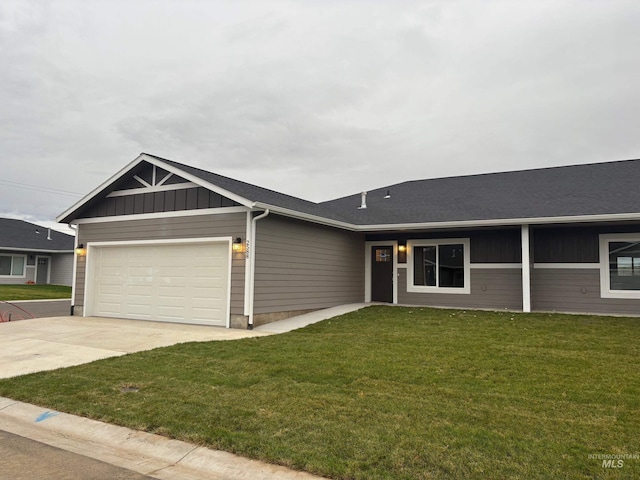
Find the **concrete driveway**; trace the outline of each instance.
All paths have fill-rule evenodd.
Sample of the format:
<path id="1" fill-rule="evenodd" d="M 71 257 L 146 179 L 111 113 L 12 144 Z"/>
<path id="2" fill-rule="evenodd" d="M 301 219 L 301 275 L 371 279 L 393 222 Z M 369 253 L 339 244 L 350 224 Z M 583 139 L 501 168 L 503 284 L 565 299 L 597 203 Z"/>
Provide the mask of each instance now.
<path id="1" fill-rule="evenodd" d="M 269 335 L 273 332 L 240 330 L 217 327 L 117 319 L 86 317 L 52 317 L 0 323 L 0 378 L 8 378 L 14 376 L 86 363 L 96 360 L 174 344 L 195 341 L 228 340 Z"/>

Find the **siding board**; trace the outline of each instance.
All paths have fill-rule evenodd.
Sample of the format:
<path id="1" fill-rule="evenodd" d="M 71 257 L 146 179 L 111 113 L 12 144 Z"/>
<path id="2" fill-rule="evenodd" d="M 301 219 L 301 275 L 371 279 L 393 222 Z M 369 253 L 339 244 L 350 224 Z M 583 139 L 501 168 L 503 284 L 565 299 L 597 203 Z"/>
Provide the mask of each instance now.
<path id="1" fill-rule="evenodd" d="M 421 305 L 439 307 L 474 308 L 522 310 L 522 302 L 521 269 L 471 269 L 471 294 L 416 293 L 407 291 L 407 269 L 398 269 L 398 303 L 410 305 Z"/>
<path id="2" fill-rule="evenodd" d="M 592 313 L 632 315 L 640 315 L 640 301 L 632 299 L 600 298 L 600 269 L 582 269 L 578 270 L 564 269 L 535 269 L 532 276 L 532 308 L 537 310 L 550 311 Z"/>
<path id="3" fill-rule="evenodd" d="M 260 314 L 311 309 L 319 309 L 347 303 L 362 302 L 364 298 L 364 235 L 285 218 L 273 215 L 257 222 L 256 239 L 256 258 L 254 314 Z"/>

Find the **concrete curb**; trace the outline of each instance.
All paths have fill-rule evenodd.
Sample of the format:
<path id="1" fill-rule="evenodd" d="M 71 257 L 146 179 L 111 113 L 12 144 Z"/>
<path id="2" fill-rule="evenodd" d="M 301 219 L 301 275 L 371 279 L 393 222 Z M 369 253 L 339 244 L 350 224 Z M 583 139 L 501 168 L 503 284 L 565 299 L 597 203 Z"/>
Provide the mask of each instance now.
<path id="1" fill-rule="evenodd" d="M 37 406 L 0 397 L 0 428 L 7 431 L 30 439 L 162 480 L 298 480 L 309 480 L 322 478 L 303 472 L 294 471 L 286 468 L 240 457 L 226 452 L 213 450 L 160 436 L 116 426 L 68 414 L 48 410 Z"/>

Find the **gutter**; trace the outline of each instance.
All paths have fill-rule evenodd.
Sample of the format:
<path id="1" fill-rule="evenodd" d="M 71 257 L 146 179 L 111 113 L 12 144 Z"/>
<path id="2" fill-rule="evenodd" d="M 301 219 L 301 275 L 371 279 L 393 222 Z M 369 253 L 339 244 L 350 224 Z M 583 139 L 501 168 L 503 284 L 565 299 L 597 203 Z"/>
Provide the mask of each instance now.
<path id="1" fill-rule="evenodd" d="M 535 225 L 565 223 L 578 223 L 624 221 L 640 221 L 640 213 L 599 214 L 591 215 L 581 215 L 546 217 L 529 217 L 496 219 L 464 220 L 432 222 L 401 223 L 391 224 L 365 224 L 361 225 L 314 215 L 259 202 L 255 202 L 252 207 L 264 208 L 274 213 L 296 219 L 309 221 L 318 224 L 355 232 L 378 232 L 404 230 L 443 229 L 500 226 L 519 226 L 525 224 Z"/>
<path id="2" fill-rule="evenodd" d="M 249 259 L 249 278 L 250 276 L 249 285 L 250 289 L 249 293 L 248 330 L 252 330 L 254 322 L 254 302 L 255 280 L 256 239 L 256 225 L 257 221 L 267 217 L 270 213 L 270 209 L 266 209 L 263 213 L 253 218 L 251 222 L 251 239 L 249 244 L 251 249 Z"/>

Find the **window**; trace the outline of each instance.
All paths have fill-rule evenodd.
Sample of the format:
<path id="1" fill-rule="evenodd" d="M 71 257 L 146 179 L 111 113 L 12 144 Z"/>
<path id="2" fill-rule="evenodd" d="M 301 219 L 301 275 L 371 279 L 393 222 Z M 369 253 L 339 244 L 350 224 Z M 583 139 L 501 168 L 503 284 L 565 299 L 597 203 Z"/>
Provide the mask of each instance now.
<path id="1" fill-rule="evenodd" d="M 25 277 L 25 272 L 26 256 L 20 255 L 15 256 L 5 255 L 0 255 L 0 277 L 10 277 L 8 276 Z"/>
<path id="2" fill-rule="evenodd" d="M 620 235 L 600 235 L 601 296 L 607 298 L 640 298 L 640 234 L 622 234 Z"/>
<path id="3" fill-rule="evenodd" d="M 412 292 L 455 293 L 470 294 L 470 272 L 469 249 L 469 239 L 440 239 L 438 240 L 414 240 L 408 242 L 408 274 L 407 291 Z"/>

